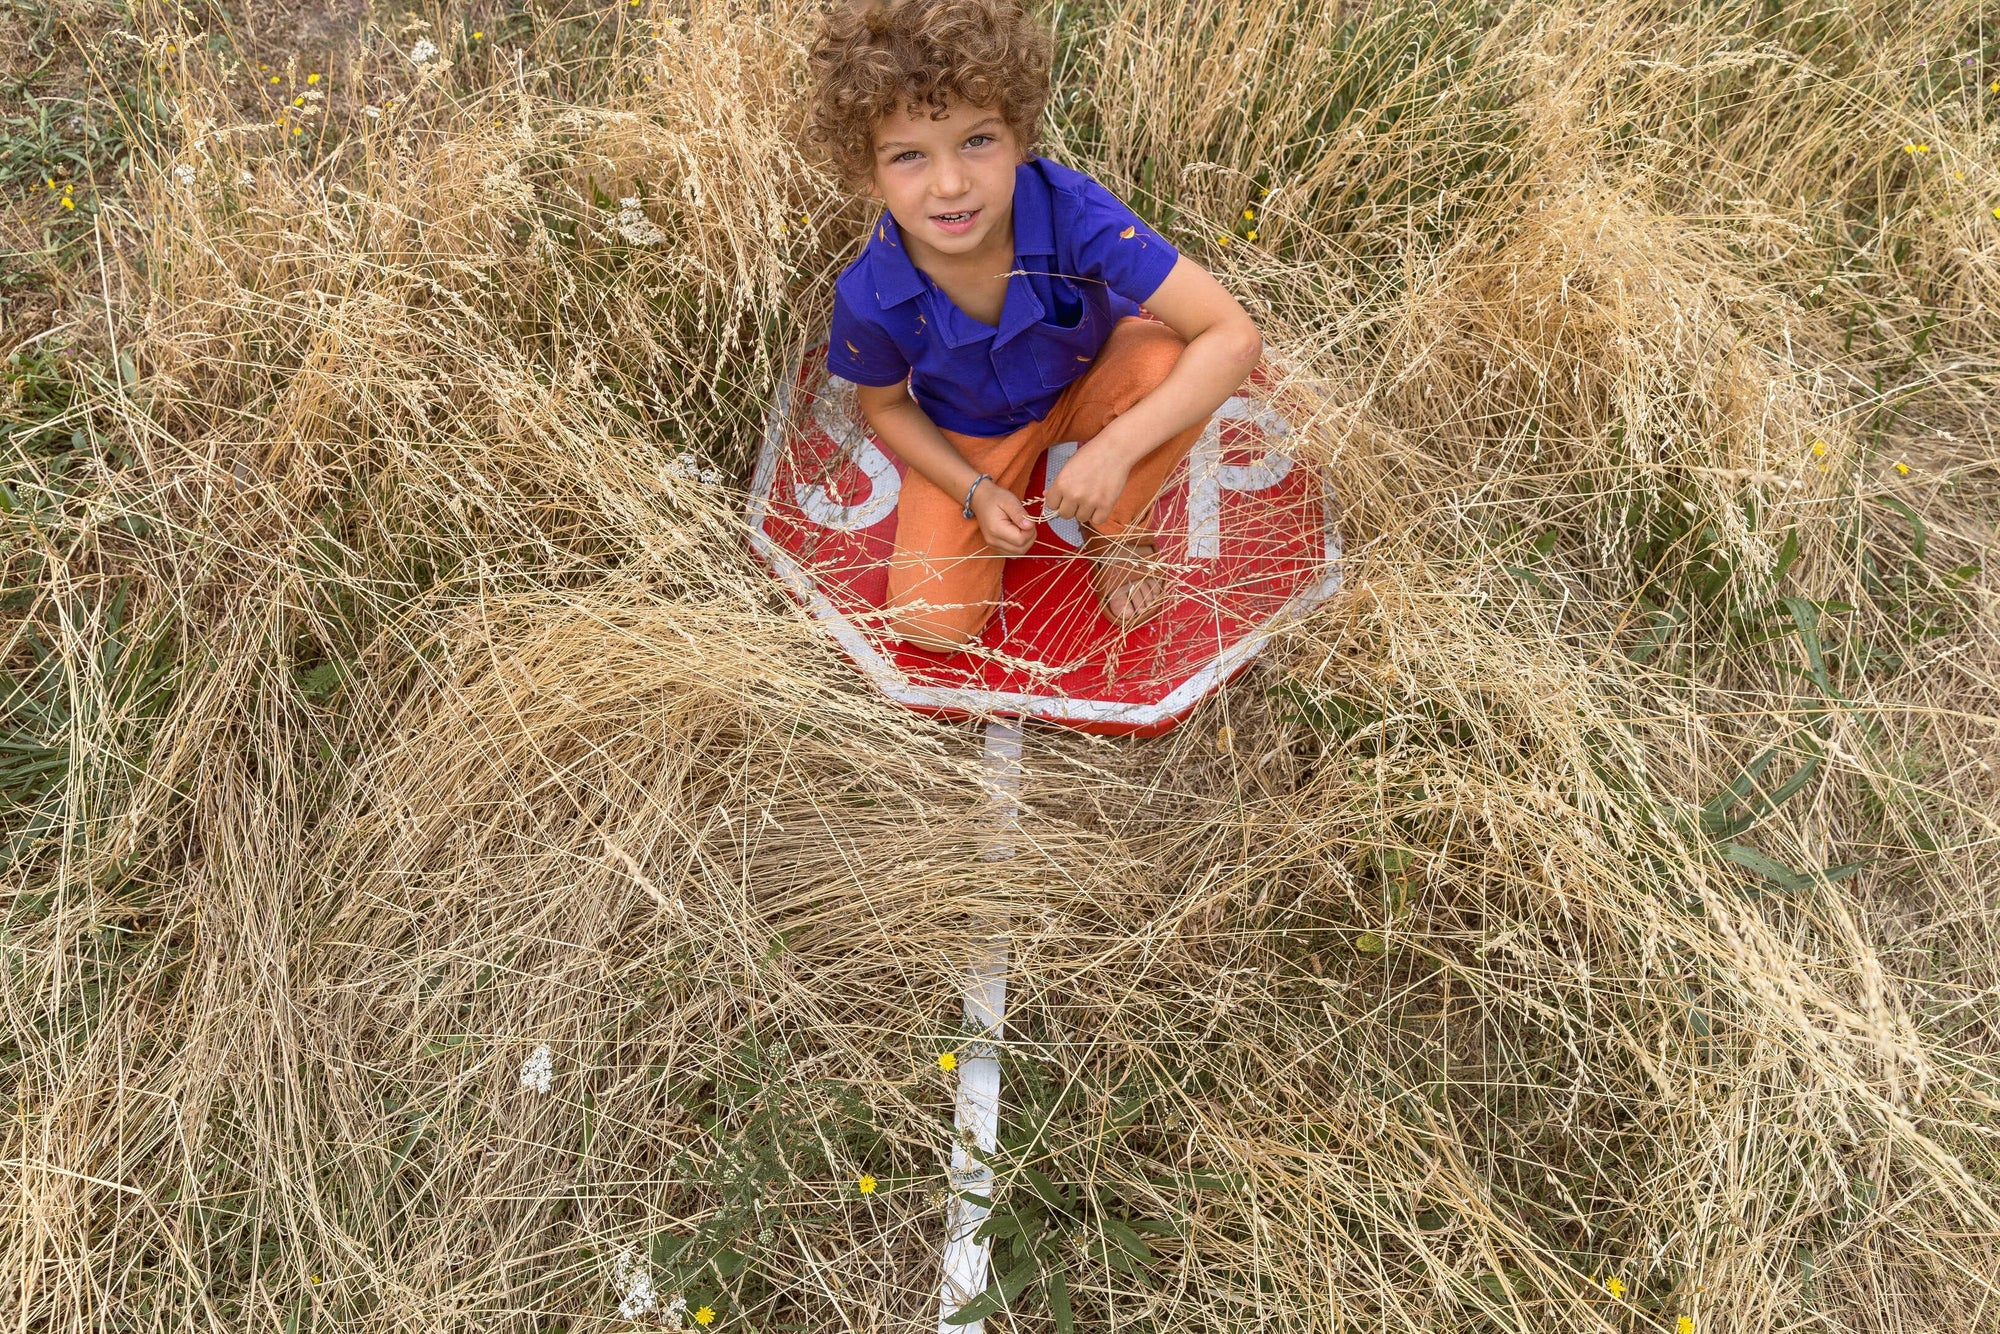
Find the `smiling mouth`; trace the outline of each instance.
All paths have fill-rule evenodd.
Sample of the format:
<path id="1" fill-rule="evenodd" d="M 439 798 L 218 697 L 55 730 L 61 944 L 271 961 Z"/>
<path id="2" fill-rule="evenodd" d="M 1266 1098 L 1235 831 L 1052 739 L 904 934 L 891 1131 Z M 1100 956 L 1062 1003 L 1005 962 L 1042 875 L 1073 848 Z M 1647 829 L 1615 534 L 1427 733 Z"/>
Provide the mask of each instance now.
<path id="1" fill-rule="evenodd" d="M 948 224 L 955 224 L 968 221 L 975 216 L 980 210 L 971 210 L 931 215 L 934 220 Z"/>

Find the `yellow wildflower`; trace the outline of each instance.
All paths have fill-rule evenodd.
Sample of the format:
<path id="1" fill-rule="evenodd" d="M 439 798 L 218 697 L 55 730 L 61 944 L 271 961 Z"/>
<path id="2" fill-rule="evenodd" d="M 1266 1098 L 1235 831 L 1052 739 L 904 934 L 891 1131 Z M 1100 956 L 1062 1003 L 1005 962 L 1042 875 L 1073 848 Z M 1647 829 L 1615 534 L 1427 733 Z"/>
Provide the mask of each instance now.
<path id="1" fill-rule="evenodd" d="M 1916 146 L 1915 152 L 1927 154 L 1930 150 L 1930 145 L 1921 143 Z"/>
<path id="2" fill-rule="evenodd" d="M 472 37 L 474 41 L 483 40 L 483 30 L 475 30 L 472 34 Z"/>
<path id="3" fill-rule="evenodd" d="M 1689 1315 L 1680 1315 L 1677 1322 L 1677 1334 L 1694 1334 L 1695 1328 L 1694 1320 Z"/>
<path id="4" fill-rule="evenodd" d="M 276 75 L 272 75 L 269 80 L 269 83 L 276 84 L 280 81 L 280 76 Z"/>
<path id="5" fill-rule="evenodd" d="M 66 209 L 73 211 L 75 206 L 74 200 L 66 194 L 60 201 L 61 205 Z"/>
<path id="6" fill-rule="evenodd" d="M 954 1071 L 958 1063 L 955 1053 L 948 1051 L 939 1055 L 937 1062 L 941 1070 L 948 1072 Z"/>
<path id="7" fill-rule="evenodd" d="M 264 63 L 258 63 L 257 68 L 260 72 L 268 69 L 268 64 Z"/>
<path id="8" fill-rule="evenodd" d="M 315 85 L 321 80 L 321 76 L 318 72 L 308 73 L 306 81 L 308 85 Z"/>
<path id="9" fill-rule="evenodd" d="M 695 1312 L 693 1317 L 698 1324 L 705 1327 L 715 1321 L 716 1313 L 711 1306 L 704 1305 Z M 633 0 L 635 6 L 638 0 Z"/>
<path id="10" fill-rule="evenodd" d="M 295 98 L 292 105 L 296 107 L 304 105 L 304 100 L 303 96 Z"/>
<path id="11" fill-rule="evenodd" d="M 1231 244 L 1231 238 L 1225 235 L 1217 238 L 1218 244 L 1224 246 Z"/>
<path id="12" fill-rule="evenodd" d="M 1812 451 L 1815 456 L 1823 456 L 1827 453 L 1828 445 L 1822 440 L 1815 440 L 1812 445 Z"/>
<path id="13" fill-rule="evenodd" d="M 1256 229 L 1250 229 L 1247 233 L 1246 239 L 1253 242 L 1259 239 L 1259 233 Z"/>
<path id="14" fill-rule="evenodd" d="M 1910 469 L 1906 462 L 1900 460 L 1894 464 L 1895 471 L 1900 475 L 1905 476 L 1909 475 Z"/>
<path id="15" fill-rule="evenodd" d="M 56 184 L 51 176 L 45 176 L 45 181 L 47 188 L 52 190 L 56 188 Z"/>
<path id="16" fill-rule="evenodd" d="M 1623 1298 L 1626 1291 L 1626 1285 L 1621 1278 L 1614 1276 L 1605 1281 L 1605 1287 L 1607 1292 L 1615 1298 Z"/>
<path id="17" fill-rule="evenodd" d="M 1254 208 L 1246 207 L 1242 213 L 1243 220 L 1253 220 L 1256 215 Z"/>
<path id="18" fill-rule="evenodd" d="M 865 1195 L 873 1193 L 877 1186 L 877 1180 L 870 1174 L 863 1174 L 858 1178 L 857 1187 L 860 1193 Z"/>

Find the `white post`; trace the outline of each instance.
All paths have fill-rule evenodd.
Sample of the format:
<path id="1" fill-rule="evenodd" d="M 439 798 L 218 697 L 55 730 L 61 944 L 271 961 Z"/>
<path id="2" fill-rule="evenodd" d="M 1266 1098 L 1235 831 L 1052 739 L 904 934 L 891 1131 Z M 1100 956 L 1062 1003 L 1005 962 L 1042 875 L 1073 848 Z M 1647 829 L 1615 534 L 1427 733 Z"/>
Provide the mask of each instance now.
<path id="1" fill-rule="evenodd" d="M 988 1042 L 970 1043 L 959 1056 L 955 1122 L 959 1142 L 954 1147 L 950 1174 L 952 1190 L 942 1261 L 939 1320 L 939 1334 L 983 1334 L 983 1320 L 955 1326 L 945 1320 L 985 1289 L 988 1279 L 991 1240 L 972 1241 L 990 1209 L 965 1198 L 967 1192 L 990 1199 L 994 1181 L 991 1168 L 973 1158 L 968 1143 L 989 1154 L 997 1145 L 1000 1070 L 997 1048 Z M 996 839 L 983 855 L 985 861 L 1012 858 L 1022 772 L 1020 724 L 996 718 L 985 729 L 984 761 L 989 775 L 989 797 L 996 819 Z M 997 1041 L 1003 1033 L 1009 942 L 1004 926 L 970 960 L 963 998 L 963 1015 L 967 1026 Z"/>

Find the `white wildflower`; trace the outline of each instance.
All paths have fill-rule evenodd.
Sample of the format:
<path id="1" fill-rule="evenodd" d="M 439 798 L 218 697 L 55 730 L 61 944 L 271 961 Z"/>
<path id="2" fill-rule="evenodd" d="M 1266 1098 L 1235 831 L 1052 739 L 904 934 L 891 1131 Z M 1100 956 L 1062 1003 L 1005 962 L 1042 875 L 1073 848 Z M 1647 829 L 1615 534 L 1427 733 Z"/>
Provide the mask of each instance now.
<path id="1" fill-rule="evenodd" d="M 192 164 L 183 163 L 174 167 L 172 173 L 175 179 L 183 186 L 192 186 L 196 179 L 196 169 Z"/>
<path id="2" fill-rule="evenodd" d="M 362 109 L 364 114 L 372 119 L 379 119 L 382 113 L 380 109 L 371 105 L 365 105 Z"/>
<path id="3" fill-rule="evenodd" d="M 243 185 L 254 185 L 256 182 L 256 178 L 252 172 L 247 169 L 245 169 L 240 172 L 238 179 L 238 184 Z"/>
<path id="4" fill-rule="evenodd" d="M 699 475 L 699 479 L 703 484 L 712 486 L 721 483 L 722 475 L 719 470 L 712 468 L 703 468 Z"/>
<path id="5" fill-rule="evenodd" d="M 537 1047 L 522 1066 L 519 1078 L 520 1086 L 545 1095 L 551 1090 L 553 1071 L 552 1051 L 546 1043 Z"/>
<path id="6" fill-rule="evenodd" d="M 646 216 L 640 197 L 624 197 L 619 200 L 619 209 L 614 216 L 606 209 L 605 236 L 614 236 L 633 246 L 656 246 L 666 240 L 666 234 Z"/>
<path id="7" fill-rule="evenodd" d="M 413 64 L 420 66 L 426 65 L 439 55 L 439 49 L 433 41 L 428 38 L 420 38 L 409 51 L 409 58 Z"/>
<path id="8" fill-rule="evenodd" d="M 684 1328 L 683 1320 L 686 1314 L 687 1303 L 685 1297 L 678 1292 L 670 1297 L 662 1319 L 669 1329 L 678 1331 Z"/>
<path id="9" fill-rule="evenodd" d="M 651 1275 L 629 1247 L 614 1259 L 614 1286 L 621 1291 L 621 1299 L 617 1314 L 622 1318 L 630 1320 L 654 1313 L 658 1307 L 658 1296 L 653 1286 Z"/>

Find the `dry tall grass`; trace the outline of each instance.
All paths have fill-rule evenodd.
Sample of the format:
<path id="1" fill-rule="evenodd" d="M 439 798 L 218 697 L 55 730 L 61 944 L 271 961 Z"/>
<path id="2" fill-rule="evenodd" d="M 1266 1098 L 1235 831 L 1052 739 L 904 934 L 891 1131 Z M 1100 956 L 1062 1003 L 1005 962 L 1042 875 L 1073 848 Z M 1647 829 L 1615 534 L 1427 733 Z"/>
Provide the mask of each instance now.
<path id="1" fill-rule="evenodd" d="M 1003 1172 L 1003 1211 L 1037 1198 L 1026 1162 L 1069 1196 L 1062 1246 L 1082 1330 L 1975 1330 L 2000 1324 L 1994 756 L 2000 653 L 1981 562 L 2000 495 L 1992 391 L 2000 350 L 2000 49 L 1979 4 L 1355 6 L 1146 1 L 1065 7 L 1050 151 L 1126 190 L 1246 298 L 1289 364 L 1343 498 L 1349 591 L 1162 742 L 1032 734 L 1021 855 L 985 862 L 975 732 L 907 717 L 870 694 L 745 553 L 740 490 L 774 379 L 817 328 L 863 212 L 795 149 L 810 6 L 646 3 L 562 16 L 378 12 L 326 80 L 251 84 L 161 7 L 140 14 L 172 114 L 142 140 L 130 211 L 104 217 L 105 280 L 74 295 L 82 341 L 131 373 L 94 381 L 68 493 L 11 459 L 9 665 L 36 634 L 58 649 L 62 783 L 8 814 L 4 1324 L 17 1329 L 583 1329 L 625 1324 L 641 1281 L 720 1313 L 715 1329 L 893 1330 L 934 1323 L 958 976 L 978 923 L 1004 904 L 1017 930 L 1006 1123 L 1041 1133 Z M 1043 1285 L 994 1328 L 1050 1329 Z"/>

